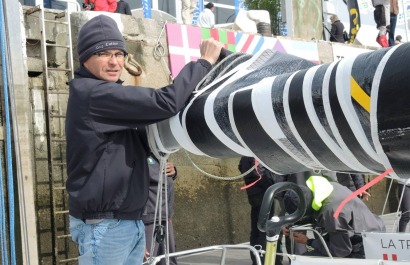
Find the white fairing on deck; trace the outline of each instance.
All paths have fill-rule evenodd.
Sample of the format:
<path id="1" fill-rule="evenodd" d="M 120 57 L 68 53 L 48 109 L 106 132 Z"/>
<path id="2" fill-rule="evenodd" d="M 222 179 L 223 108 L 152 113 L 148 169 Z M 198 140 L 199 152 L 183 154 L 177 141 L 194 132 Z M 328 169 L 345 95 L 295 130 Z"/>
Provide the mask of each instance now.
<path id="1" fill-rule="evenodd" d="M 292 265 L 330 265 L 328 264 L 337 265 L 353 265 L 351 264 L 358 265 L 390 265 L 409 264 L 408 262 L 404 262 L 390 261 L 374 259 L 352 259 L 336 258 L 330 259 L 332 258 L 317 257 L 299 256 L 295 256 L 295 260 L 292 260 Z"/>

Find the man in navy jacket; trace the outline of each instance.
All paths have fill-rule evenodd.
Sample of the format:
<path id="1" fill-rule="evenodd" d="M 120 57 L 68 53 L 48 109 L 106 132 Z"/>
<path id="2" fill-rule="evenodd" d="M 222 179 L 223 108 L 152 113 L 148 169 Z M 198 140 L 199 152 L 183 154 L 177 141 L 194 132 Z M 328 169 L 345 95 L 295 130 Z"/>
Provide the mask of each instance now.
<path id="1" fill-rule="evenodd" d="M 93 18 L 83 25 L 78 35 L 77 49 L 81 66 L 75 73 L 75 77 L 70 83 L 70 94 L 68 102 L 66 119 L 67 157 L 67 169 L 68 179 L 66 185 L 69 196 L 70 228 L 73 241 L 79 244 L 79 264 L 142 264 L 145 247 L 144 225 L 141 219 L 143 208 L 147 200 L 149 180 L 147 160 L 149 150 L 146 144 L 145 126 L 167 119 L 177 114 L 183 107 L 198 83 L 208 73 L 220 54 L 222 44 L 212 39 L 204 41 L 200 45 L 201 57 L 197 62 L 190 62 L 184 67 L 171 85 L 158 89 L 133 86 L 122 86 L 119 77 L 124 65 L 124 58 L 127 54 L 123 37 L 114 20 L 106 15 L 100 15 Z"/>

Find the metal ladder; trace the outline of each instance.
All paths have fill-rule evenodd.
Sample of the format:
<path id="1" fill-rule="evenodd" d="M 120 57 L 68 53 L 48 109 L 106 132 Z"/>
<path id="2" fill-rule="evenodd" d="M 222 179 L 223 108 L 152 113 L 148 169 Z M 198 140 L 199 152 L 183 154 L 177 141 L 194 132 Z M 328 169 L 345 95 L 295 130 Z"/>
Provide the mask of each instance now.
<path id="1" fill-rule="evenodd" d="M 45 18 L 44 6 L 40 5 L 33 9 L 30 14 L 39 11 L 38 17 L 41 33 L 41 54 L 43 66 L 43 72 L 44 104 L 46 127 L 47 143 L 47 155 L 51 209 L 51 224 L 53 255 L 53 264 L 69 263 L 77 260 L 77 255 L 70 257 L 71 236 L 68 231 L 69 227 L 68 195 L 66 194 L 65 183 L 67 178 L 66 173 L 66 161 L 65 152 L 66 148 L 65 129 L 65 118 L 66 104 L 69 92 L 67 88 L 52 87 L 49 75 L 53 75 L 53 73 L 62 71 L 66 73 L 68 81 L 74 78 L 73 63 L 73 56 L 71 40 L 71 31 L 70 12 L 66 10 L 54 16 L 54 19 Z M 47 51 L 53 49 L 67 49 L 67 64 L 63 67 L 53 67 L 49 65 Z M 56 41 L 49 41 L 47 34 L 48 27 L 58 27 L 58 25 L 65 25 L 67 34 L 66 38 L 66 43 L 61 44 Z"/>

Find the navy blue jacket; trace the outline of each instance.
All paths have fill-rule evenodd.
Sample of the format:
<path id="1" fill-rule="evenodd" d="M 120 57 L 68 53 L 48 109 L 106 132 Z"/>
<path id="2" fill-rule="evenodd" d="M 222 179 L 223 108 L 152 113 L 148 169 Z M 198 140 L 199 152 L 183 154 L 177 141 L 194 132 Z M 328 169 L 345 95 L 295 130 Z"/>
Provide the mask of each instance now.
<path id="1" fill-rule="evenodd" d="M 249 203 L 256 206 L 257 204 L 259 207 L 262 202 L 263 196 L 266 190 L 272 185 L 279 182 L 284 182 L 286 175 L 278 175 L 270 171 L 262 165 L 258 163 L 257 170 L 252 171 L 248 174 L 244 176 L 244 180 L 246 185 L 253 183 L 255 184 L 246 189 L 248 197 Z M 243 174 L 255 165 L 255 159 L 252 157 L 247 157 L 243 156 L 245 157 L 241 157 L 238 167 L 239 171 Z M 260 175 L 261 179 L 258 180 Z M 258 181 L 255 183 L 253 182 Z"/>
<path id="2" fill-rule="evenodd" d="M 184 106 L 196 86 L 211 69 L 210 63 L 204 60 L 188 63 L 175 79 L 173 84 L 160 89 L 155 89 L 132 86 L 123 86 L 119 83 L 99 80 L 82 66 L 75 72 L 75 77 L 70 83 L 70 92 L 66 116 L 67 159 L 67 172 L 68 176 L 66 187 L 69 194 L 69 210 L 71 215 L 79 219 L 96 219 L 107 218 L 137 220 L 141 219 L 142 209 L 147 201 L 149 180 L 147 158 L 149 154 L 145 141 L 145 126 L 167 119 L 177 114 Z"/>
<path id="3" fill-rule="evenodd" d="M 119 13 L 128 15 L 132 15 L 130 8 L 128 3 L 122 0 L 121 0 L 117 2 L 117 7 L 115 13 Z"/>

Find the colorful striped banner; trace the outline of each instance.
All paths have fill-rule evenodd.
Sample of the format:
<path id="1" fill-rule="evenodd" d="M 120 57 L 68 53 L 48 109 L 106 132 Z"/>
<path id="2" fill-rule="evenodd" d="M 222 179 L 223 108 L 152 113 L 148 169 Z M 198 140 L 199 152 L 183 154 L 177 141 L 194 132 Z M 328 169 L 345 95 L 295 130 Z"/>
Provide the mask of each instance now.
<path id="1" fill-rule="evenodd" d="M 197 60 L 200 56 L 200 52 L 199 48 L 201 40 L 204 39 L 213 38 L 225 44 L 225 48 L 233 52 L 236 52 L 235 37 L 234 32 L 217 29 L 202 28 L 195 26 L 167 23 L 166 27 L 170 66 L 172 75 L 176 76 L 179 72 L 188 62 Z"/>

